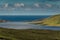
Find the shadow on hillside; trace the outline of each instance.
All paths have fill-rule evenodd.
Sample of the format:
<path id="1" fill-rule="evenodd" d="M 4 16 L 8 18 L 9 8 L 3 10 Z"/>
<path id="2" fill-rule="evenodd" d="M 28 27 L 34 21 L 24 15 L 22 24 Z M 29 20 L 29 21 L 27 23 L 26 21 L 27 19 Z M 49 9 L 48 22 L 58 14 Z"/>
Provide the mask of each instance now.
<path id="1" fill-rule="evenodd" d="M 0 40 L 12 40 L 12 39 L 1 37 L 0 36 Z"/>

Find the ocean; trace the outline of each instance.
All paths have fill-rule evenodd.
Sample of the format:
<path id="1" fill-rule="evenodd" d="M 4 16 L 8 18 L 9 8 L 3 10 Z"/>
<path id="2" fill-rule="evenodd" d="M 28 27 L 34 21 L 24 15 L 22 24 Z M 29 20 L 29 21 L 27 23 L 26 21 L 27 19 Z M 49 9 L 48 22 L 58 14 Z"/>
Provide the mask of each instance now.
<path id="1" fill-rule="evenodd" d="M 33 16 L 25 16 L 21 15 L 19 16 L 0 16 L 0 20 L 2 20 L 13 21 L 17 22 L 18 21 L 30 21 L 37 20 L 41 20 L 50 16 L 51 15 L 41 15 L 37 16 L 39 15 L 35 16 L 31 15 Z"/>
<path id="2" fill-rule="evenodd" d="M 4 28 L 17 29 L 37 29 L 50 30 L 60 30 L 60 27 L 54 26 L 44 26 L 38 25 L 27 23 L 27 21 L 29 21 L 40 20 L 44 20 L 42 19 L 47 18 L 51 16 L 42 15 L 44 16 L 41 15 L 39 16 L 0 16 L 0 20 L 8 20 L 10 22 L 2 22 L 0 23 L 0 27 Z"/>

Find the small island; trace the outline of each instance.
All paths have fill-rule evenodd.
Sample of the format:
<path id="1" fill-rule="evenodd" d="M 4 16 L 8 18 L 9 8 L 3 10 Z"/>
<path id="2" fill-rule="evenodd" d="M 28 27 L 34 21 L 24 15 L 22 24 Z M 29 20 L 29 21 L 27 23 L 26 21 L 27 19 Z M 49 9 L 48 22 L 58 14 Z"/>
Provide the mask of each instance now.
<path id="1" fill-rule="evenodd" d="M 0 24 L 2 22 L 9 22 L 6 20 L 0 20 Z"/>
<path id="2" fill-rule="evenodd" d="M 60 14 L 56 15 L 54 15 L 44 19 L 41 21 L 34 21 L 31 23 L 41 25 L 52 26 L 60 26 Z"/>

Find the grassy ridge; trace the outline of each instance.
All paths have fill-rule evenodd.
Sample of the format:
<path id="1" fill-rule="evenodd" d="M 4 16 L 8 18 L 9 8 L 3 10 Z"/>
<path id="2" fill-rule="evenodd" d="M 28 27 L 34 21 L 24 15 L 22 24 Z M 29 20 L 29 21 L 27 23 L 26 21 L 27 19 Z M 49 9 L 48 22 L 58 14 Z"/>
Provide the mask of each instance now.
<path id="1" fill-rule="evenodd" d="M 18 30 L 12 29 L 0 28 L 0 40 L 2 38 L 6 40 L 60 40 L 60 31 L 56 31 L 46 30 L 31 30 L 33 29 L 27 30 Z"/>
<path id="2" fill-rule="evenodd" d="M 50 26 L 60 26 L 60 14 L 58 15 L 54 15 L 50 17 L 43 19 L 45 20 L 33 22 L 31 23 L 38 24 Z"/>

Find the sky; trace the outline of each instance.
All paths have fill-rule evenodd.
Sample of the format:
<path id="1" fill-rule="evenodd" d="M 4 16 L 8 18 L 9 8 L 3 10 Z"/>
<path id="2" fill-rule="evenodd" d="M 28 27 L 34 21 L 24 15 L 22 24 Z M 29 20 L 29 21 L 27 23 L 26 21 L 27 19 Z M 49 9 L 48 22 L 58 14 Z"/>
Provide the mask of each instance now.
<path id="1" fill-rule="evenodd" d="M 0 0 L 0 15 L 51 15 L 60 14 L 60 0 Z"/>

